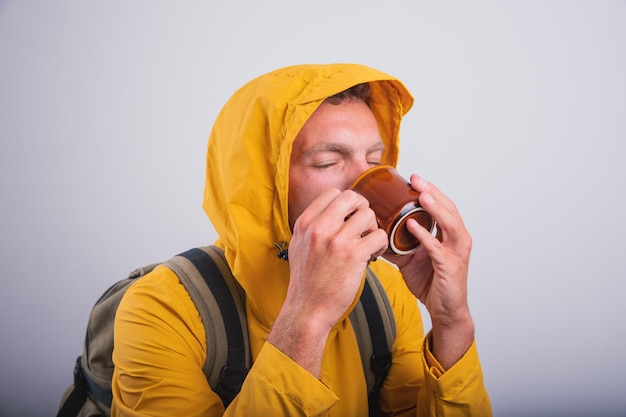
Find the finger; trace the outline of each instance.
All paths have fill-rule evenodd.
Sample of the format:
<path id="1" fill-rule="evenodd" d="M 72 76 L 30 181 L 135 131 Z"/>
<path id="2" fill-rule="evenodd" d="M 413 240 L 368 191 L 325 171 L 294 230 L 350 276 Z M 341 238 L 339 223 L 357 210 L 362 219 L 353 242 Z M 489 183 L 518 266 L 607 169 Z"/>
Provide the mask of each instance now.
<path id="1" fill-rule="evenodd" d="M 378 229 L 379 228 L 374 211 L 368 207 L 360 207 L 346 218 L 344 228 L 356 236 L 360 236 L 362 237 Z"/>
<path id="2" fill-rule="evenodd" d="M 369 202 L 361 195 L 351 190 L 347 190 L 340 193 L 329 205 L 325 211 L 333 218 L 340 219 L 342 222 L 350 218 L 358 211 L 362 209 L 369 209 Z"/>
<path id="3" fill-rule="evenodd" d="M 411 178 L 411 186 L 417 191 L 421 194 L 424 193 L 431 195 L 440 205 L 449 211 L 453 212 L 457 211 L 455 203 L 435 185 L 429 182 L 422 177 L 416 174 L 412 174 L 410 180 Z"/>
<path id="4" fill-rule="evenodd" d="M 327 210 L 330 205 L 342 192 L 338 189 L 329 189 L 316 198 L 301 214 L 296 221 L 296 224 L 303 228 L 307 228 L 310 224 L 318 218 Z"/>
<path id="5" fill-rule="evenodd" d="M 428 230 L 425 228 L 414 219 L 408 219 L 406 223 L 407 229 L 419 240 L 422 247 L 433 261 L 437 262 L 443 246 L 441 241 Z"/>
<path id="6" fill-rule="evenodd" d="M 372 232 L 366 235 L 361 238 L 359 243 L 363 248 L 363 252 L 369 255 L 368 261 L 376 258 L 386 252 L 388 245 L 388 237 L 386 233 L 383 229 L 378 228 Z"/>
<path id="7" fill-rule="evenodd" d="M 429 193 L 425 192 L 420 195 L 420 204 L 427 212 L 431 214 L 437 225 L 437 230 L 439 234 L 439 240 L 453 243 L 457 241 L 466 231 L 462 218 L 456 209 L 451 211 L 438 201 Z"/>
<path id="8" fill-rule="evenodd" d="M 343 192 L 336 190 L 330 190 L 319 196 L 302 214 L 296 223 L 296 229 L 301 230 L 315 230 L 321 235 L 329 236 L 334 235 L 338 237 L 341 232 L 341 239 L 347 244 L 354 244 L 353 240 L 358 239 L 378 229 L 374 213 L 369 207 L 369 202 L 362 196 L 353 191 L 348 190 Z"/>
<path id="9" fill-rule="evenodd" d="M 454 202 L 436 186 L 414 173 L 411 177 L 411 184 L 420 194 L 419 200 L 421 205 L 434 219 L 438 224 L 439 239 L 442 240 L 446 239 L 467 233 L 463 220 Z"/>
<path id="10" fill-rule="evenodd" d="M 386 250 L 388 245 L 388 237 L 384 230 L 379 228 L 374 211 L 368 207 L 361 207 L 350 215 L 348 219 L 344 222 L 341 232 L 356 240 L 353 244 L 359 245 L 368 256 L 377 256 Z M 351 250 L 358 250 L 354 246 Z"/>

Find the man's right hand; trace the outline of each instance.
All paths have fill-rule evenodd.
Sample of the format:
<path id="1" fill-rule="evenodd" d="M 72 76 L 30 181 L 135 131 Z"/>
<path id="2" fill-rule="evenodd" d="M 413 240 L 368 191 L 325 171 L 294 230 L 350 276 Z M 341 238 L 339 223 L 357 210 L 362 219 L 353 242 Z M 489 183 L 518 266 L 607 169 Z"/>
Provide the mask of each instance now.
<path id="1" fill-rule="evenodd" d="M 319 376 L 322 356 L 329 330 L 339 321 L 353 302 L 362 282 L 367 265 L 372 256 L 380 255 L 387 247 L 388 241 L 386 233 L 378 227 L 374 214 L 365 198 L 350 190 L 331 189 L 319 196 L 300 216 L 295 223 L 293 237 L 289 246 L 290 281 L 285 301 L 267 340 L 312 373 Z"/>

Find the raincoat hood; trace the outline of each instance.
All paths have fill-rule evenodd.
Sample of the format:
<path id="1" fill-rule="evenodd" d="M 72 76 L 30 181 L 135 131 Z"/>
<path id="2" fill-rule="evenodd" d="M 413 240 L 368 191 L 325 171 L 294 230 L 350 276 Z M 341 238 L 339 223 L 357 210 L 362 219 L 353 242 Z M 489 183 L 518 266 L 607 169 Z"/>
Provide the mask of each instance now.
<path id="1" fill-rule="evenodd" d="M 413 98 L 401 82 L 389 75 L 365 66 L 353 64 L 332 64 L 328 65 L 302 65 L 283 68 L 258 77 L 235 92 L 218 115 L 209 138 L 203 207 L 218 234 L 217 245 L 223 248 L 234 275 L 246 291 L 247 307 L 268 332 L 285 299 L 289 280 L 289 265 L 278 256 L 277 245 L 288 244 L 292 237 L 288 215 L 289 165 L 293 142 L 303 125 L 324 99 L 360 83 L 369 83 L 371 91 L 370 107 L 378 123 L 382 139 L 386 147 L 382 162 L 393 166 L 397 164 L 400 121 L 413 104 Z"/>

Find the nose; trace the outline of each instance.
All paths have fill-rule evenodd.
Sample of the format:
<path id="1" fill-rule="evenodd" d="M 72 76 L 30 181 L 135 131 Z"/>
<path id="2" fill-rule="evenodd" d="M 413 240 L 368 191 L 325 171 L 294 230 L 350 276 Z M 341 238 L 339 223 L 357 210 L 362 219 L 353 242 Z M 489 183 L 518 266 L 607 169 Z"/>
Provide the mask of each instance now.
<path id="1" fill-rule="evenodd" d="M 349 171 L 346 176 L 346 180 L 350 182 L 347 183 L 346 189 L 349 189 L 356 179 L 364 172 L 368 169 L 372 167 L 367 161 L 368 160 L 363 159 L 363 160 L 354 161 L 354 163 L 350 164 Z"/>

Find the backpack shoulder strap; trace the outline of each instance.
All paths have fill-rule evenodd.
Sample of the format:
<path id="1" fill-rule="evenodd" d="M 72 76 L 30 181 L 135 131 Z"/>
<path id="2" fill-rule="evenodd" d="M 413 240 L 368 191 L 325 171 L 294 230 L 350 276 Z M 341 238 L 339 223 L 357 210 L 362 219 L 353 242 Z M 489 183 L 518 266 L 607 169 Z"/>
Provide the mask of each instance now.
<path id="1" fill-rule="evenodd" d="M 232 401 L 239 391 L 250 367 L 251 360 L 245 309 L 245 293 L 233 276 L 221 249 L 213 246 L 191 249 L 169 260 L 165 264 L 175 272 L 187 290 L 201 317 L 206 333 L 207 354 L 203 370 L 212 389 L 221 397 L 225 407 Z"/>
<path id="2" fill-rule="evenodd" d="M 386 377 L 391 365 L 391 348 L 396 336 L 396 325 L 391 304 L 382 285 L 373 271 L 367 267 L 363 291 L 359 302 L 349 316 L 356 334 L 367 384 L 370 416 L 376 415 L 376 409 L 379 391 Z"/>

